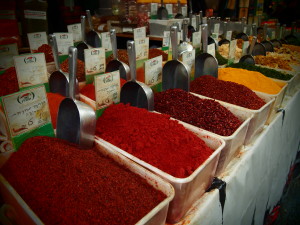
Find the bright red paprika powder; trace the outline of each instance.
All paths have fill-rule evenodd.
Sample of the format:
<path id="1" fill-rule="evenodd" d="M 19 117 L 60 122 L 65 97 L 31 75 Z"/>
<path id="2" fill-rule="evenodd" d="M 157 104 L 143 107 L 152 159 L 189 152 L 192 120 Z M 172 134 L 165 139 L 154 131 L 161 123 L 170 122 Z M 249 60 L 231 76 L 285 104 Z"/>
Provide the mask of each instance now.
<path id="1" fill-rule="evenodd" d="M 176 121 L 170 120 L 170 116 L 156 113 L 151 113 L 144 109 L 133 107 L 121 103 L 116 105 L 112 105 L 107 108 L 102 116 L 97 121 L 96 135 L 113 144 L 142 160 L 175 177 L 182 178 L 188 177 L 214 152 L 202 140 L 193 133 L 186 129 Z"/>
<path id="2" fill-rule="evenodd" d="M 45 55 L 45 59 L 47 63 L 55 61 L 54 60 L 54 59 L 51 46 L 47 44 L 45 44 L 41 45 L 37 50 L 34 50 L 34 53 L 44 53 Z"/>
<path id="3" fill-rule="evenodd" d="M 144 180 L 124 167 L 99 152 L 96 147 L 86 150 L 79 149 L 74 145 L 60 139 L 40 136 L 31 138 L 26 140 L 18 151 L 14 153 L 5 165 L 1 168 L 1 172 L 11 185 L 15 188 L 18 193 L 43 222 L 50 225 L 58 224 L 67 225 L 82 224 L 87 225 L 91 224 L 112 225 L 131 225 L 136 223 L 162 201 L 167 197 L 161 192 L 156 190 Z"/>
<path id="4" fill-rule="evenodd" d="M 47 95 L 49 106 L 51 117 L 51 121 L 54 129 L 56 129 L 56 124 L 58 113 L 59 108 L 60 104 L 65 97 L 57 93 L 47 93 Z"/>

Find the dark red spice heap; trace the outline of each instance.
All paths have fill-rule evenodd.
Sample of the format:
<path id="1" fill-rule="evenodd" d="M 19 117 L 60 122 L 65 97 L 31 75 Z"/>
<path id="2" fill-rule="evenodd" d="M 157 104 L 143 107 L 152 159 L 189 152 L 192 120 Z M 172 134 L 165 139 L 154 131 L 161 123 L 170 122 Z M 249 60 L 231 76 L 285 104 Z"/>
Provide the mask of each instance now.
<path id="1" fill-rule="evenodd" d="M 85 66 L 84 62 L 78 59 L 77 60 L 77 74 L 76 76 L 79 82 L 85 81 Z M 68 57 L 66 60 L 61 63 L 61 67 L 62 71 L 68 73 L 69 71 L 69 62 Z"/>
<path id="2" fill-rule="evenodd" d="M 98 136 L 157 168 L 175 177 L 182 178 L 187 177 L 195 171 L 213 152 L 210 148 L 206 146 L 205 142 L 189 131 L 176 121 L 170 120 L 170 116 L 155 113 L 151 113 L 144 109 L 133 107 L 121 103 L 116 105 L 112 105 L 106 109 L 103 115 L 98 119 L 96 133 Z"/>
<path id="3" fill-rule="evenodd" d="M 42 45 L 36 50 L 34 50 L 34 53 L 43 53 L 45 54 L 45 58 L 47 63 L 55 61 L 54 60 L 51 46 L 47 45 L 48 44 L 44 44 Z"/>
<path id="4" fill-rule="evenodd" d="M 88 84 L 84 86 L 80 91 L 80 93 L 91 99 L 95 101 L 96 100 L 95 93 L 95 88 L 94 84 Z M 120 86 L 122 89 L 122 87 L 126 82 L 126 80 L 121 78 L 120 81 Z"/>
<path id="5" fill-rule="evenodd" d="M 228 81 L 219 80 L 209 75 L 205 75 L 198 78 L 191 82 L 190 91 L 198 94 L 216 99 L 223 101 L 243 107 L 250 109 L 255 109 L 255 110 L 259 109 L 266 104 L 263 100 L 256 95 L 252 90 L 243 85 Z"/>
<path id="6" fill-rule="evenodd" d="M 0 86 L 0 97 L 6 95 L 14 93 L 19 91 L 19 89 L 17 77 L 15 67 L 10 67 L 1 75 L 0 76 L 0 81 L 1 79 Z"/>
<path id="7" fill-rule="evenodd" d="M 58 112 L 59 107 L 62 100 L 66 98 L 65 97 L 57 93 L 47 93 L 47 95 L 49 106 L 51 117 L 51 121 L 54 129 L 56 128 L 56 124 Z"/>
<path id="8" fill-rule="evenodd" d="M 98 224 L 107 225 L 134 224 L 147 214 L 147 213 L 167 197 L 164 194 L 148 185 L 144 180 L 100 153 L 96 149 L 82 150 L 62 140 L 56 138 L 44 137 L 33 137 L 24 142 L 18 152 L 14 153 L 6 164 L 1 168 L 1 172 L 4 176 L 31 208 L 45 224 L 68 224 L 72 225 L 77 224 Z"/>
<path id="9" fill-rule="evenodd" d="M 156 93 L 154 98 L 155 102 L 155 110 L 162 113 L 167 114 L 174 118 L 204 129 L 223 136 L 228 136 L 232 135 L 242 122 L 228 110 L 217 102 L 213 100 L 201 99 L 191 94 L 180 89 L 171 89 L 164 92 Z"/>

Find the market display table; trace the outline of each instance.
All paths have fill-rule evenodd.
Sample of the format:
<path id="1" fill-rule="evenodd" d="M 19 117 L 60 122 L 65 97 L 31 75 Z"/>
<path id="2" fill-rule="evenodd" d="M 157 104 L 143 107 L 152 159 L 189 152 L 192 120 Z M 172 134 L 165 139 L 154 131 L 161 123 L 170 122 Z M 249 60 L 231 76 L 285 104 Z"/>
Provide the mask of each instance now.
<path id="1" fill-rule="evenodd" d="M 237 157 L 229 164 L 225 172 L 219 178 L 226 182 L 225 198 L 223 213 L 220 200 L 224 195 L 219 196 L 219 190 L 215 189 L 205 193 L 193 206 L 182 221 L 176 225 L 197 224 L 205 225 L 207 224 L 242 225 L 253 224 L 263 224 L 265 214 L 266 210 L 271 209 L 275 206 L 280 199 L 285 185 L 290 168 L 296 157 L 300 142 L 300 90 L 292 97 L 286 97 L 283 102 L 284 110 L 278 113 L 270 125 L 265 126 L 263 130 L 252 144 L 244 147 Z"/>

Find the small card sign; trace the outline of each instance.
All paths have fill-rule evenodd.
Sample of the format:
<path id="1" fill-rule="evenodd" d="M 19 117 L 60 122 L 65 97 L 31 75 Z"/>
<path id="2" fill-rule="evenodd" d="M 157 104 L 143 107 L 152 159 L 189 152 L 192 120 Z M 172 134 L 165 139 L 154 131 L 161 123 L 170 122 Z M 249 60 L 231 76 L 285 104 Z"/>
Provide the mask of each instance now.
<path id="1" fill-rule="evenodd" d="M 225 38 L 230 41 L 231 41 L 232 37 L 232 31 L 227 31 L 226 33 L 226 37 Z"/>
<path id="2" fill-rule="evenodd" d="M 247 31 L 247 27 L 246 25 L 243 29 L 243 33 L 245 33 L 246 35 Z"/>
<path id="3" fill-rule="evenodd" d="M 215 44 L 213 43 L 207 46 L 207 53 L 208 53 L 215 57 Z"/>
<path id="4" fill-rule="evenodd" d="M 136 56 L 136 60 L 147 59 L 148 59 L 149 49 L 149 37 L 145 37 L 147 38 L 136 39 L 135 42 Z"/>
<path id="5" fill-rule="evenodd" d="M 157 14 L 158 7 L 158 3 L 150 3 L 151 5 L 150 11 L 151 17 L 154 16 L 158 15 Z M 153 18 L 154 20 L 154 17 Z"/>
<path id="6" fill-rule="evenodd" d="M 173 15 L 173 4 L 165 4 L 165 6 L 168 12 L 168 16 L 170 19 Z"/>
<path id="7" fill-rule="evenodd" d="M 29 43 L 29 45 L 31 53 L 34 53 L 38 48 L 44 44 L 48 44 L 48 38 L 46 32 L 37 32 L 33 33 L 29 33 L 27 34 Z"/>
<path id="8" fill-rule="evenodd" d="M 58 54 L 59 56 L 64 55 L 68 55 L 68 50 L 70 46 L 73 46 L 73 34 L 71 33 L 54 33 L 54 34 L 56 37 L 58 50 Z"/>
<path id="9" fill-rule="evenodd" d="M 77 24 L 72 24 L 67 26 L 68 32 L 68 33 L 72 33 L 73 35 L 73 39 L 75 43 L 78 42 L 83 41 L 82 39 L 81 28 L 81 24 L 79 23 L 75 23 Z"/>
<path id="10" fill-rule="evenodd" d="M 182 59 L 183 63 L 184 63 L 190 67 L 191 71 L 191 79 L 193 79 L 194 73 L 195 57 L 195 49 L 191 50 L 193 51 L 188 51 L 183 53 L 182 55 Z"/>
<path id="11" fill-rule="evenodd" d="M 249 41 L 244 41 L 242 47 L 242 56 L 247 54 L 247 50 L 249 46 Z"/>
<path id="12" fill-rule="evenodd" d="M 199 32 L 194 32 L 193 34 L 192 43 L 195 49 L 196 48 L 200 48 L 201 44 L 201 30 L 197 31 Z"/>
<path id="13" fill-rule="evenodd" d="M 13 143 L 14 149 L 17 150 L 24 140 L 30 137 L 39 135 L 54 136 L 54 132 L 52 127 L 50 114 L 48 102 L 44 85 L 31 88 L 9 95 L 2 97 L 2 102 L 4 110 L 7 120 L 11 138 Z"/>
<path id="14" fill-rule="evenodd" d="M 134 35 L 134 40 L 139 39 L 146 38 L 146 27 L 141 27 L 133 29 Z"/>
<path id="15" fill-rule="evenodd" d="M 163 39 L 162 46 L 163 47 L 169 47 L 170 43 L 170 31 L 164 31 Z"/>
<path id="16" fill-rule="evenodd" d="M 144 62 L 145 70 L 145 84 L 151 87 L 157 84 L 162 82 L 162 57 L 161 55 L 154 58 L 148 60 Z"/>
<path id="17" fill-rule="evenodd" d="M 237 44 L 237 40 L 236 39 L 231 41 L 230 40 L 229 55 L 228 60 L 228 64 L 230 64 L 234 63 L 235 57 L 235 53 Z"/>
<path id="18" fill-rule="evenodd" d="M 219 35 L 220 27 L 220 23 L 216 23 L 215 25 L 214 23 L 214 33 L 218 33 Z"/>
<path id="19" fill-rule="evenodd" d="M 14 66 L 14 62 L 13 57 L 18 55 L 18 48 L 16 43 L 12 44 L 6 45 L 0 45 L 0 71 L 8 69 L 10 67 Z"/>
<path id="20" fill-rule="evenodd" d="M 110 34 L 109 32 L 105 32 L 101 33 L 101 35 L 102 47 L 105 48 L 105 51 L 112 51 L 112 47 L 111 43 Z"/>
<path id="21" fill-rule="evenodd" d="M 103 48 L 94 48 L 90 49 L 84 49 L 85 65 L 86 83 L 88 84 L 93 83 L 95 74 L 99 74 L 104 73 L 106 68 L 105 49 Z"/>
<path id="22" fill-rule="evenodd" d="M 182 9 L 182 13 L 184 17 L 187 17 L 187 8 L 188 7 L 184 6 L 180 9 Z"/>
<path id="23" fill-rule="evenodd" d="M 96 110 L 100 110 L 107 107 L 108 106 L 113 103 L 119 103 L 120 101 L 120 76 L 119 71 L 113 71 L 115 72 L 107 73 L 95 76 L 95 85 L 96 105 Z"/>
<path id="24" fill-rule="evenodd" d="M 47 69 L 44 53 L 35 53 L 33 54 L 28 54 L 17 56 L 14 57 L 14 62 L 16 70 L 18 81 L 18 82 L 20 89 L 31 86 L 39 84 L 47 83 L 48 82 Z"/>

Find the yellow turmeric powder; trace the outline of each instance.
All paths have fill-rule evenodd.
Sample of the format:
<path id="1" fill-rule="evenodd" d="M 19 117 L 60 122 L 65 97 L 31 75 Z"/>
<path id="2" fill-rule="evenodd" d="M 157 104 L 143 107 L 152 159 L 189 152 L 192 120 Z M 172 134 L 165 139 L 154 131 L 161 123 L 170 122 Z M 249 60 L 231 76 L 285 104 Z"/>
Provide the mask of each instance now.
<path id="1" fill-rule="evenodd" d="M 246 69 L 230 68 L 219 68 L 218 73 L 218 79 L 226 81 L 231 81 L 236 83 L 241 84 L 253 90 L 266 93 L 269 94 L 276 94 L 280 92 L 281 88 L 278 84 L 269 78 L 258 72 L 245 70 Z"/>

